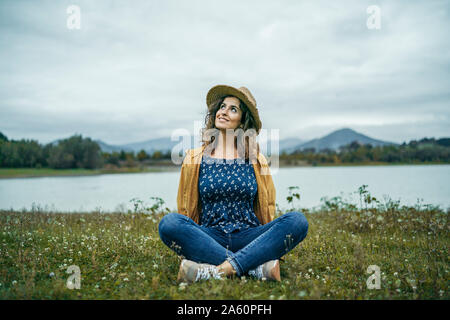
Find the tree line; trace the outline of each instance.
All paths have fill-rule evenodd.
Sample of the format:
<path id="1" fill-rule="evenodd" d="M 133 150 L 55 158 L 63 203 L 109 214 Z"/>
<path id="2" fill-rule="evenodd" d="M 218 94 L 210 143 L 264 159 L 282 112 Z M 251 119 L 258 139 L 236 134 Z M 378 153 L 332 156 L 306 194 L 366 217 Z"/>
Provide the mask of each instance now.
<path id="1" fill-rule="evenodd" d="M 56 143 L 51 143 L 43 145 L 32 139 L 10 140 L 0 131 L 0 168 L 39 168 L 72 169 L 80 168 L 89 169 L 96 169 L 106 167 L 136 166 L 143 162 L 147 161 L 163 159 L 170 159 L 170 152 L 165 153 L 157 151 L 150 155 L 143 150 L 137 153 L 124 151 L 108 153 L 102 151 L 98 143 L 88 138 L 83 138 L 82 135 L 74 135 L 69 138 L 60 140 Z"/>
<path id="2" fill-rule="evenodd" d="M 75 135 L 69 138 L 61 140 L 56 143 L 41 145 L 37 141 L 25 139 L 19 140 L 10 140 L 0 132 L 0 168 L 41 168 L 70 169 L 79 168 L 90 169 L 124 167 L 134 167 L 149 164 L 154 161 L 171 159 L 171 152 L 154 151 L 151 155 L 142 150 L 137 153 L 131 151 L 109 152 L 102 152 L 98 143 L 88 138 L 84 138 L 80 135 Z M 362 144 L 356 141 L 341 147 L 337 151 L 329 149 L 316 151 L 313 147 L 290 154 L 282 153 L 279 159 L 287 164 L 300 160 L 314 165 L 320 164 L 358 163 L 365 162 L 405 163 L 432 162 L 450 163 L 450 138 L 443 138 L 436 140 L 432 138 L 425 138 L 418 141 L 414 140 L 398 145 L 373 146 L 369 144 Z"/>
<path id="3" fill-rule="evenodd" d="M 450 163 L 450 138 L 442 138 L 437 140 L 433 138 L 424 138 L 420 140 L 412 140 L 408 143 L 404 143 L 396 145 L 373 146 L 370 144 L 362 144 L 356 141 L 341 147 L 336 151 L 331 149 L 324 149 L 317 151 L 313 148 L 306 149 L 289 154 L 283 153 L 280 156 L 280 160 L 284 160 L 287 164 L 298 160 L 305 161 L 311 165 L 322 164 L 357 163 L 367 162 L 406 163 L 416 163 L 420 162 L 425 163 L 429 162 Z"/>

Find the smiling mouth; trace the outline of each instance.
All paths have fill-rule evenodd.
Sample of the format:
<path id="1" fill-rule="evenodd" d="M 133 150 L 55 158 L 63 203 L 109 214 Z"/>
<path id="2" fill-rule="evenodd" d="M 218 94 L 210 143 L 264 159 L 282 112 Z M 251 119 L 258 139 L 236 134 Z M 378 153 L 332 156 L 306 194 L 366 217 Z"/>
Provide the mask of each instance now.
<path id="1" fill-rule="evenodd" d="M 219 120 L 224 121 L 230 121 L 224 118 L 218 118 Z"/>

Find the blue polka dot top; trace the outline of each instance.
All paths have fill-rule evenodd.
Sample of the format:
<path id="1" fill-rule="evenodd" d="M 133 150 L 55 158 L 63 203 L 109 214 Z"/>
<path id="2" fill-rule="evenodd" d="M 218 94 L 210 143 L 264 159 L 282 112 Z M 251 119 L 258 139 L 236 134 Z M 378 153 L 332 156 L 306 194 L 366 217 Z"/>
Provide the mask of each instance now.
<path id="1" fill-rule="evenodd" d="M 201 204 L 200 225 L 207 227 L 217 228 L 225 233 L 230 233 L 261 225 L 254 212 L 253 204 L 257 191 L 257 184 L 252 164 L 247 160 L 244 162 L 243 158 L 235 159 L 223 159 L 213 158 L 208 155 L 203 155 L 199 175 L 199 191 Z"/>

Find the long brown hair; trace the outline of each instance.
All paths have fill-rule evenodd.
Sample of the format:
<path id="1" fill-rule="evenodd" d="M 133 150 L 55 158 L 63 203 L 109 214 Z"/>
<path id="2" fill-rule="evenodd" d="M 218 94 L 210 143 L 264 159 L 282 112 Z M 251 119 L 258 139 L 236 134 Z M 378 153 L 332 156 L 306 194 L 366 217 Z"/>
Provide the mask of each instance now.
<path id="1" fill-rule="evenodd" d="M 256 158 L 260 151 L 259 143 L 257 143 L 256 138 L 257 134 L 251 135 L 245 135 L 248 129 L 254 129 L 256 134 L 256 128 L 255 121 L 246 104 L 239 98 L 235 97 L 239 100 L 241 111 L 242 109 L 241 125 L 234 130 L 242 129 L 244 131 L 238 131 L 238 135 L 234 137 L 234 146 L 238 151 L 238 156 L 247 160 L 252 156 Z M 205 147 L 212 143 L 213 144 L 212 148 L 214 151 L 217 145 L 217 140 L 215 136 L 210 134 L 211 130 L 207 129 L 217 129 L 215 125 L 216 112 L 219 110 L 225 98 L 235 96 L 227 95 L 215 101 L 208 106 L 208 112 L 205 117 L 205 126 L 201 131 L 202 142 Z M 243 147 L 245 142 L 245 148 L 240 148 L 238 148 L 238 139 Z M 254 147 L 250 151 L 250 146 Z M 245 151 L 242 155 L 242 149 Z"/>

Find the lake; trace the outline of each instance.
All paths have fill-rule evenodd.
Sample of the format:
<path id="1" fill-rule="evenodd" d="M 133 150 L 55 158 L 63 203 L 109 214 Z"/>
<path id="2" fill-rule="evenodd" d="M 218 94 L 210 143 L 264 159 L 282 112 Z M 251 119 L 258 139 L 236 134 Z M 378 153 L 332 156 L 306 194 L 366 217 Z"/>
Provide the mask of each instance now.
<path id="1" fill-rule="evenodd" d="M 311 208 L 320 206 L 322 197 L 330 198 L 339 195 L 355 204 L 359 204 L 358 188 L 364 184 L 368 185 L 367 190 L 383 203 L 387 196 L 394 200 L 400 200 L 401 205 L 414 205 L 418 203 L 438 205 L 445 209 L 450 208 L 450 165 L 395 165 L 391 166 L 302 167 L 288 168 L 281 168 L 272 176 L 277 193 L 277 203 L 281 209 L 291 208 L 285 197 L 289 196 L 288 186 L 298 186 L 301 197 L 300 201 L 296 201 L 296 207 Z M 100 210 L 104 212 L 133 210 L 131 199 L 138 198 L 150 206 L 155 202 L 149 197 L 161 197 L 172 211 L 176 211 L 176 200 L 179 178 L 179 172 L 170 172 L 121 174 L 111 174 L 91 176 L 0 179 L 0 208 L 20 210 L 24 208 L 30 210 L 33 206 L 48 210 L 54 210 L 66 212 Z"/>

